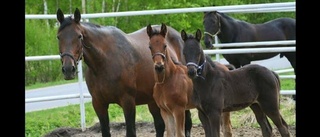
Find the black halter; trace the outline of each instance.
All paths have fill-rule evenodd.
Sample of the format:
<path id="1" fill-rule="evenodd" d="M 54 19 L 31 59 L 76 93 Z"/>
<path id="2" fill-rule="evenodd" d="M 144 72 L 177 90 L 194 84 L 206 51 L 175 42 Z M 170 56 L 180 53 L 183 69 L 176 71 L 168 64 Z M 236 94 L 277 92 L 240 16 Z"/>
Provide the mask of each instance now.
<path id="1" fill-rule="evenodd" d="M 218 23 L 218 27 L 219 27 L 216 33 L 212 34 L 208 32 L 205 31 L 204 34 L 206 34 L 212 37 L 213 38 L 221 32 L 221 25 L 220 20 L 221 20 L 219 15 L 218 14 L 217 12 Z"/>
<path id="2" fill-rule="evenodd" d="M 202 76 L 201 76 L 204 66 L 206 62 L 206 60 L 204 60 L 204 61 L 200 66 L 193 62 L 189 62 L 185 65 L 189 66 L 193 66 L 197 68 L 197 74 L 196 72 L 197 75 L 195 76 L 200 77 L 204 79 L 206 79 Z"/>
<path id="3" fill-rule="evenodd" d="M 81 52 L 79 53 L 81 53 L 77 60 L 76 61 L 74 57 L 71 53 L 67 52 L 61 54 L 60 52 L 60 57 L 63 58 L 64 56 L 68 56 L 72 58 L 74 62 L 74 64 L 78 65 L 79 61 L 82 60 L 83 54 L 83 47 L 81 47 Z M 87 47 L 84 42 L 83 43 L 83 38 L 79 39 L 81 40 L 82 46 L 86 47 L 87 48 L 91 48 L 89 47 Z"/>

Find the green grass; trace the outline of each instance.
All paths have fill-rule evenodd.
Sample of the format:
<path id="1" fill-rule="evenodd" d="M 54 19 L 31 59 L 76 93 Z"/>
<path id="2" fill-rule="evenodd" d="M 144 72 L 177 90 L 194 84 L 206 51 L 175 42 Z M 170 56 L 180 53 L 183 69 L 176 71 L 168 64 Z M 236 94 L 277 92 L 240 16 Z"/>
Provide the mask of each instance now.
<path id="1" fill-rule="evenodd" d="M 80 105 L 69 105 L 69 106 L 51 109 L 39 111 L 31 112 L 27 112 L 25 115 L 25 137 L 37 137 L 42 136 L 57 128 L 62 127 L 68 127 L 81 128 L 80 117 Z M 256 121 L 253 112 L 249 109 L 251 108 L 247 108 L 242 110 L 231 113 L 231 118 L 232 126 L 235 128 L 242 126 L 246 126 L 259 127 Z M 281 112 L 284 118 L 289 125 L 296 125 L 295 112 L 295 102 L 288 96 L 281 96 L 281 105 L 280 103 Z M 150 114 L 146 105 L 141 105 L 136 107 L 136 122 L 154 122 Z M 116 104 L 112 104 L 109 108 L 109 112 L 110 122 L 124 122 L 124 117 L 122 109 Z M 85 103 L 85 107 L 86 127 L 90 127 L 99 121 L 93 109 L 91 102 L 87 102 L 89 103 Z M 281 88 L 286 89 L 293 90 L 295 86 L 295 83 L 293 79 L 281 79 Z M 196 109 L 191 110 L 192 115 L 192 119 L 194 124 L 200 124 Z M 38 87 L 59 84 L 59 82 L 43 85 L 39 84 Z M 283 73 L 280 75 L 290 75 L 294 73 Z M 65 83 L 67 81 L 61 81 Z M 29 89 L 34 87 L 28 87 Z M 76 80 L 72 82 L 76 82 Z"/>

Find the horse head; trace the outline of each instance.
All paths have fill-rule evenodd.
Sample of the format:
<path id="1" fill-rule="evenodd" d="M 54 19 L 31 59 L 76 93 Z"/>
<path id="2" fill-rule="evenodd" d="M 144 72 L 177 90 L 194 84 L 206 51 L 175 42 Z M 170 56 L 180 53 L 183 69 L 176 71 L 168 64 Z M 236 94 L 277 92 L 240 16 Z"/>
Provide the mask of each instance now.
<path id="1" fill-rule="evenodd" d="M 201 72 L 204 62 L 205 64 L 205 59 L 204 55 L 200 42 L 202 35 L 200 29 L 197 29 L 195 36 L 194 36 L 190 34 L 188 35 L 183 29 L 181 32 L 181 36 L 184 41 L 184 44 L 183 53 L 185 57 L 186 63 L 187 61 L 188 76 L 192 79 L 196 78 Z"/>
<path id="2" fill-rule="evenodd" d="M 166 25 L 162 23 L 160 31 L 157 30 L 152 28 L 150 24 L 147 27 L 147 33 L 150 39 L 149 46 L 150 52 L 151 50 L 152 58 L 154 63 L 154 67 L 157 73 L 161 73 L 165 69 L 165 65 L 164 61 L 167 59 L 166 54 L 167 46 L 167 42 L 165 38 L 167 33 L 167 27 Z"/>
<path id="3" fill-rule="evenodd" d="M 59 46 L 59 50 L 61 58 L 62 67 L 62 71 L 64 75 L 64 79 L 66 80 L 70 80 L 75 78 L 77 67 L 78 62 L 81 60 L 83 52 L 82 45 L 83 35 L 81 30 L 80 23 L 81 15 L 79 9 L 77 8 L 74 13 L 73 17 L 71 16 L 65 18 L 63 12 L 59 8 L 56 13 L 57 17 L 58 22 L 59 20 L 60 26 L 57 33 L 57 37 Z"/>
<path id="4" fill-rule="evenodd" d="M 220 18 L 216 10 L 212 12 L 204 12 L 203 24 L 204 26 L 205 31 L 204 34 L 204 42 L 206 46 L 206 48 L 212 49 L 213 47 L 213 45 L 214 37 L 220 33 L 221 29 L 220 26 L 221 28 L 220 22 Z"/>

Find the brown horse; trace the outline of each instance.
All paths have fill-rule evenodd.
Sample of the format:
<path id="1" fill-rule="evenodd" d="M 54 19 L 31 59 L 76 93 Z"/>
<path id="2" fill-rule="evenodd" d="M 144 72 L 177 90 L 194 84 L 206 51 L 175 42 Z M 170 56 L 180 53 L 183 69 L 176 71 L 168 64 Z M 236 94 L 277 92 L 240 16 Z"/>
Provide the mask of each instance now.
<path id="1" fill-rule="evenodd" d="M 187 70 L 186 66 L 173 60 L 177 55 L 171 47 L 176 43 L 171 43 L 166 39 L 167 31 L 167 26 L 164 24 L 161 25 L 161 30 L 153 29 L 151 25 L 149 24 L 146 29 L 148 35 L 150 39 L 149 48 L 151 52 L 154 65 L 154 72 L 156 84 L 154 85 L 154 89 L 153 96 L 157 104 L 160 108 L 162 117 L 165 123 L 166 129 L 166 133 L 167 137 L 185 137 L 185 110 L 190 109 L 195 107 L 192 103 L 191 98 L 192 94 L 193 86 L 191 79 L 187 76 Z"/>
<path id="2" fill-rule="evenodd" d="M 213 62 L 209 56 L 204 54 L 200 42 L 202 35 L 201 31 L 198 29 L 195 36 L 186 34 L 184 30 L 181 31 L 181 36 L 185 43 L 183 49 L 183 53 L 187 62 L 188 76 L 192 79 L 194 87 L 194 103 L 198 105 L 199 117 L 204 127 L 206 137 L 219 137 L 220 125 L 219 127 L 222 112 L 228 112 L 240 110 L 249 107 L 252 109 L 261 128 L 263 137 L 273 137 L 272 128 L 267 118 L 267 115 L 277 127 L 282 137 L 289 137 L 290 135 L 287 124 L 280 113 L 279 107 L 280 105 L 280 81 L 278 75 L 274 72 L 263 66 L 255 64 L 249 64 L 237 69 L 229 71 L 220 67 L 221 66 L 219 62 Z"/>
<path id="3" fill-rule="evenodd" d="M 163 137 L 165 128 L 165 125 L 161 116 L 159 108 L 153 98 L 153 89 L 155 82 L 153 71 L 154 67 L 150 52 L 148 49 L 149 39 L 145 27 L 132 33 L 128 34 L 113 26 L 103 26 L 84 22 L 80 22 L 81 18 L 80 10 L 76 9 L 73 16 L 65 17 L 62 11 L 58 8 L 57 13 L 57 20 L 61 23 L 57 33 L 57 37 L 59 42 L 59 49 L 61 57 L 62 67 L 62 71 L 66 80 L 74 79 L 77 72 L 77 63 L 83 58 L 87 67 L 85 75 L 85 79 L 90 93 L 92 97 L 92 104 L 99 120 L 103 137 L 110 137 L 109 117 L 108 110 L 109 104 L 114 103 L 122 107 L 124 113 L 126 128 L 126 137 L 136 137 L 135 120 L 136 111 L 135 106 L 138 105 L 147 104 L 150 112 L 153 117 L 157 137 Z M 175 59 L 183 62 L 182 51 L 183 41 L 179 32 L 172 28 L 168 28 L 168 39 L 172 39 L 179 43 L 172 46 L 173 51 L 177 53 Z M 186 111 L 186 132 L 190 132 L 192 124 L 190 111 Z M 158 28 L 161 26 L 154 26 Z"/>

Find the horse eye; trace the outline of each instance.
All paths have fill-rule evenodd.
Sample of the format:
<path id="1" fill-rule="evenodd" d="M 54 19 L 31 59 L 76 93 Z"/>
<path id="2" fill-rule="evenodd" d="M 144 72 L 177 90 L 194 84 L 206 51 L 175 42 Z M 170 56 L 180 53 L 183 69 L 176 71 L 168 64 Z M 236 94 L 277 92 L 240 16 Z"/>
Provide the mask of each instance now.
<path id="1" fill-rule="evenodd" d="M 59 41 L 59 36 L 57 36 L 56 37 Z"/>
<path id="2" fill-rule="evenodd" d="M 167 46 L 168 45 L 164 45 L 164 50 Z"/>
<path id="3" fill-rule="evenodd" d="M 151 49 L 151 46 L 149 46 L 149 49 Z"/>
<path id="4" fill-rule="evenodd" d="M 79 39 L 83 39 L 83 35 L 81 33 L 78 37 Z"/>

